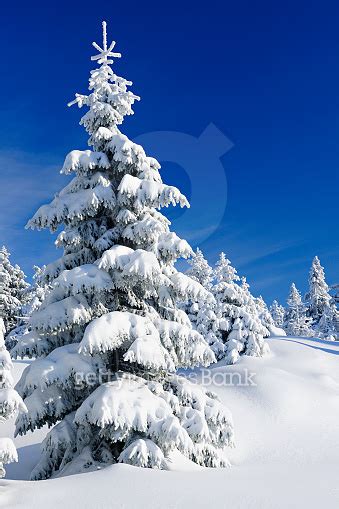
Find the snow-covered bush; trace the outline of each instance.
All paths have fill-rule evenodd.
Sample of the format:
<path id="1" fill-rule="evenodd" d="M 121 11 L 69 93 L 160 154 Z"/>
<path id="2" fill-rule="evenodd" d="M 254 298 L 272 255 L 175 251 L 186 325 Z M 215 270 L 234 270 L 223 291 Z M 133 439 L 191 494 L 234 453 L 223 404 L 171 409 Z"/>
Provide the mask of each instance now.
<path id="1" fill-rule="evenodd" d="M 5 326 L 2 318 L 0 318 L 0 423 L 10 418 L 17 412 L 25 412 L 27 411 L 26 407 L 18 393 L 13 388 L 13 379 L 11 374 L 12 364 L 10 356 L 5 346 L 4 333 L 5 335 Z M 4 477 L 6 472 L 3 465 L 18 461 L 17 451 L 11 439 L 2 437 L 0 439 L 0 477 Z"/>
<path id="2" fill-rule="evenodd" d="M 132 114 L 132 104 L 139 98 L 127 90 L 131 83 L 115 74 L 110 64 L 121 54 L 113 52 L 114 42 L 108 47 L 104 22 L 103 46 L 92 43 L 99 53 L 93 59 L 100 67 L 90 72 L 89 95 L 77 94 L 74 103 L 89 108 L 80 121 L 89 135 L 90 150 L 74 150 L 66 157 L 62 173 L 75 175 L 50 204 L 42 206 L 28 223 L 31 228 L 49 228 L 53 233 L 63 224 L 63 231 L 58 235 L 57 245 L 63 249 L 63 257 L 46 267 L 45 274 L 52 288 L 29 322 L 30 332 L 21 339 L 13 350 L 16 355 L 38 357 L 24 372 L 18 386 L 29 411 L 17 420 L 17 433 L 22 434 L 48 424 L 55 425 L 44 440 L 41 458 L 31 477 L 35 479 L 95 469 L 118 461 L 146 467 L 166 468 L 167 456 L 176 449 L 199 465 L 226 466 L 225 448 L 233 442 L 232 418 L 215 395 L 175 374 L 176 368 L 210 364 L 216 359 L 204 338 L 192 328 L 186 313 L 177 307 L 177 301 L 209 300 L 210 294 L 197 281 L 177 271 L 173 265 L 180 256 L 186 258 L 192 254 L 190 246 L 169 229 L 169 222 L 157 209 L 171 205 L 189 206 L 186 198 L 174 187 L 163 184 L 159 173 L 160 163 L 146 155 L 142 147 L 130 141 L 118 128 L 125 116 Z"/>

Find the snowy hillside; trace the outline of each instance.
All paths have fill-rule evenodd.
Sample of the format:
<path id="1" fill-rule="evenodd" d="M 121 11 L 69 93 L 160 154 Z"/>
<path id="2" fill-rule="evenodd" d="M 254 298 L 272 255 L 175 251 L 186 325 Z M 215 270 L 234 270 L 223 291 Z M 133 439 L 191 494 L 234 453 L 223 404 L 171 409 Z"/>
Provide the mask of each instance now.
<path id="1" fill-rule="evenodd" d="M 7 479 L 0 481 L 1 507 L 33 509 L 58 508 L 69 509 L 146 508 L 155 509 L 187 509 L 204 507 L 241 509 L 301 507 L 330 509 L 339 507 L 339 486 L 337 475 L 339 460 L 339 343 L 307 338 L 276 338 L 269 341 L 271 354 L 264 359 L 244 357 L 234 366 L 215 365 L 211 371 L 215 382 L 213 389 L 233 413 L 236 433 L 236 448 L 229 452 L 232 469 L 203 469 L 180 458 L 173 458 L 177 471 L 161 471 L 137 468 L 126 465 L 113 465 L 102 471 L 38 482 L 24 482 L 39 455 L 38 442 L 43 438 L 44 430 L 16 439 L 20 462 L 7 467 Z M 239 372 L 250 375 L 256 385 L 219 387 L 223 374 Z M 15 362 L 15 375 L 18 379 L 25 362 Z M 13 421 L 3 425 L 9 437 L 13 432 Z"/>

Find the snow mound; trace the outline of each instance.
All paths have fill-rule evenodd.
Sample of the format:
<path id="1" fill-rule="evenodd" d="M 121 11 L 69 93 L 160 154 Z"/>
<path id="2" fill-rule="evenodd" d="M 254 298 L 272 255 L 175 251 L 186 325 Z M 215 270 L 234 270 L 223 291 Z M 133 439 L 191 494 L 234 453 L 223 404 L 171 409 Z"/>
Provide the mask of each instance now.
<path id="1" fill-rule="evenodd" d="M 196 509 L 210 506 L 213 493 L 213 508 L 236 507 L 240 509 L 283 509 L 297 507 L 336 509 L 339 505 L 339 492 L 337 488 L 337 467 L 339 460 L 339 343 L 316 339 L 283 337 L 268 340 L 272 354 L 264 358 L 242 357 L 237 365 L 227 366 L 221 362 L 213 366 L 209 372 L 198 370 L 190 373 L 219 395 L 232 412 L 236 430 L 236 448 L 227 452 L 232 465 L 231 469 L 203 469 L 182 458 L 179 452 L 173 452 L 167 460 L 171 472 L 135 468 L 129 465 L 115 465 L 100 471 L 41 482 L 10 481 L 11 478 L 27 479 L 34 462 L 32 456 L 38 459 L 39 449 L 35 444 L 36 434 L 16 438 L 20 462 L 7 466 L 7 480 L 0 482 L 0 489 L 5 492 L 6 507 L 13 509 L 44 509 L 48 506 L 52 509 L 90 509 L 94 507 L 106 507 L 112 495 L 112 483 L 114 483 L 114 505 L 125 509 L 175 507 L 179 509 Z M 123 453 L 141 461 L 160 460 L 155 449 L 144 443 L 134 442 Z M 92 420 L 93 410 L 89 405 L 85 414 Z M 229 380 L 232 375 L 234 384 L 223 386 L 223 380 Z M 16 377 L 22 364 L 14 362 Z M 14 431 L 8 427 L 4 432 L 10 436 Z M 125 398 L 121 404 L 128 404 Z M 64 496 L 72 492 L 72 497 Z"/>

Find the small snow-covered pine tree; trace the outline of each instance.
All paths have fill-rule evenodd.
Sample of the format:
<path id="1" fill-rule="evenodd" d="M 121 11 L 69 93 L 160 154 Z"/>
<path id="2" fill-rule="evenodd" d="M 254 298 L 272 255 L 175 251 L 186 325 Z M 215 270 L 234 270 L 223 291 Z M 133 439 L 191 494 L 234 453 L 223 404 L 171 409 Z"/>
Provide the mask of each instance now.
<path id="1" fill-rule="evenodd" d="M 13 388 L 13 379 L 11 374 L 12 364 L 10 356 L 6 348 L 4 339 L 5 329 L 4 323 L 2 318 L 0 318 L 0 423 L 12 417 L 17 412 L 26 412 L 27 410 L 20 396 Z M 6 472 L 3 465 L 18 461 L 17 452 L 13 442 L 10 438 L 0 437 L 0 477 L 4 477 Z"/>
<path id="2" fill-rule="evenodd" d="M 330 289 L 332 293 L 332 298 L 334 303 L 336 304 L 337 308 L 339 308 L 339 284 L 333 284 L 330 288 Z"/>
<path id="3" fill-rule="evenodd" d="M 0 317 L 3 318 L 5 326 L 7 332 L 10 332 L 17 324 L 17 316 L 20 312 L 20 309 L 25 300 L 24 294 L 29 285 L 25 280 L 25 275 L 18 265 L 13 266 L 9 261 L 10 254 L 4 245 L 0 250 Z"/>
<path id="4" fill-rule="evenodd" d="M 221 252 L 220 254 L 214 270 L 214 276 L 218 283 L 232 283 L 236 281 L 240 281 L 240 277 L 238 276 L 237 271 L 231 264 L 230 260 L 226 256 L 224 252 Z"/>
<path id="5" fill-rule="evenodd" d="M 209 342 L 218 360 L 225 358 L 227 363 L 235 363 L 240 355 L 263 356 L 268 350 L 268 346 L 264 339 L 270 333 L 261 323 L 257 310 L 254 299 L 249 291 L 248 285 L 244 277 L 241 285 L 237 284 L 240 279 L 235 268 L 231 264 L 223 252 L 221 253 L 214 272 L 216 283 L 211 287 L 216 303 L 207 303 L 197 315 L 197 330 L 202 333 Z"/>
<path id="6" fill-rule="evenodd" d="M 309 289 L 305 297 L 305 301 L 307 305 L 307 313 L 311 318 L 314 324 L 318 323 L 325 310 L 329 308 L 331 300 L 329 289 L 325 279 L 325 275 L 323 267 L 321 266 L 319 258 L 315 256 L 312 263 L 309 276 Z"/>
<path id="7" fill-rule="evenodd" d="M 311 319 L 315 335 L 331 340 L 336 339 L 337 335 L 336 326 L 337 313 L 335 304 L 330 294 L 330 290 L 326 282 L 324 268 L 321 266 L 319 258 L 316 256 L 313 260 L 309 276 L 309 289 L 305 297 L 307 308 L 307 316 Z"/>
<path id="8" fill-rule="evenodd" d="M 255 303 L 258 313 L 260 319 L 265 328 L 266 327 L 269 331 L 271 326 L 274 326 L 274 321 L 272 316 L 268 308 L 266 303 L 261 295 L 258 297 L 254 298 Z"/>
<path id="9" fill-rule="evenodd" d="M 332 297 L 332 301 L 334 314 L 333 325 L 334 327 L 336 340 L 339 340 L 339 284 L 335 284 L 331 286 Z"/>
<path id="10" fill-rule="evenodd" d="M 212 289 L 213 274 L 213 270 L 204 256 L 201 250 L 197 247 L 196 253 L 187 261 L 191 268 L 185 273 L 188 275 L 194 280 L 198 282 L 208 290 Z"/>
<path id="11" fill-rule="evenodd" d="M 22 298 L 23 303 L 18 311 L 17 326 L 9 332 L 6 338 L 6 345 L 8 350 L 12 350 L 19 340 L 22 339 L 22 336 L 28 334 L 30 330 L 28 325 L 29 319 L 33 314 L 33 313 L 39 309 L 47 294 L 50 289 L 44 278 L 44 273 L 45 267 L 34 266 L 33 284 L 25 289 Z"/>
<path id="12" fill-rule="evenodd" d="M 175 269 L 174 264 L 179 257 L 187 257 L 193 254 L 188 244 L 169 229 L 170 222 L 157 209 L 177 204 L 188 206 L 186 198 L 174 187 L 163 184 L 159 173 L 160 163 L 146 155 L 142 147 L 130 141 L 119 129 L 124 117 L 132 114 L 132 104 L 139 98 L 127 90 L 131 83 L 115 74 L 110 64 L 121 55 L 113 51 L 115 43 L 107 44 L 106 26 L 103 22 L 103 45 L 93 44 L 99 54 L 92 58 L 100 66 L 91 72 L 88 95 L 77 94 L 74 103 L 89 108 L 80 121 L 89 135 L 90 150 L 74 150 L 66 157 L 62 173 L 76 175 L 51 203 L 40 208 L 28 224 L 33 228 L 49 228 L 54 231 L 63 224 L 64 229 L 58 236 L 57 245 L 64 249 L 62 258 L 46 267 L 45 274 L 52 287 L 39 310 L 34 313 L 29 322 L 31 330 L 14 348 L 15 354 L 39 357 L 24 372 L 18 386 L 29 412 L 17 420 L 17 432 L 23 434 L 47 424 L 55 425 L 44 440 L 41 458 L 31 477 L 35 479 L 96 469 L 119 461 L 145 467 L 166 468 L 167 457 L 176 449 L 197 464 L 214 467 L 228 465 L 224 449 L 233 442 L 233 428 L 230 415 L 215 395 L 175 374 L 177 368 L 211 364 L 215 359 L 213 353 L 201 335 L 193 329 L 186 314 L 176 306 L 177 301 L 210 299 L 210 295 L 199 283 Z"/>
<path id="13" fill-rule="evenodd" d="M 269 336 L 285 336 L 286 334 L 283 329 L 276 326 L 275 322 L 262 296 L 257 297 L 259 298 L 254 298 L 255 303 L 261 323 L 269 332 Z"/>
<path id="14" fill-rule="evenodd" d="M 306 308 L 302 300 L 301 295 L 294 283 L 292 283 L 287 301 L 288 306 L 285 311 L 284 322 L 284 330 L 288 335 L 297 336 L 309 337 L 313 335 L 311 327 L 311 319 L 306 316 Z"/>
<path id="15" fill-rule="evenodd" d="M 326 340 L 339 340 L 339 332 L 338 328 L 339 320 L 338 312 L 333 304 L 327 308 L 326 307 L 315 329 L 315 334 Z"/>
<path id="16" fill-rule="evenodd" d="M 12 283 L 14 268 L 9 261 L 9 253 L 5 247 L 3 246 L 0 251 L 0 317 L 4 320 L 5 326 L 10 327 L 15 324 L 15 315 L 20 306 L 20 302 L 13 294 Z"/>
<path id="17" fill-rule="evenodd" d="M 191 268 L 185 273 L 195 281 L 199 282 L 206 290 L 211 291 L 213 278 L 213 268 L 209 265 L 202 252 L 198 247 L 196 253 L 187 261 Z M 200 310 L 206 306 L 206 301 L 197 300 L 195 301 L 190 300 L 187 302 L 183 303 L 182 307 L 186 312 L 190 320 L 194 326 L 196 325 L 197 317 Z"/>
<path id="18" fill-rule="evenodd" d="M 281 305 L 279 304 L 277 300 L 273 300 L 272 304 L 270 307 L 270 312 L 276 326 L 280 328 L 283 327 L 284 320 L 285 308 Z"/>

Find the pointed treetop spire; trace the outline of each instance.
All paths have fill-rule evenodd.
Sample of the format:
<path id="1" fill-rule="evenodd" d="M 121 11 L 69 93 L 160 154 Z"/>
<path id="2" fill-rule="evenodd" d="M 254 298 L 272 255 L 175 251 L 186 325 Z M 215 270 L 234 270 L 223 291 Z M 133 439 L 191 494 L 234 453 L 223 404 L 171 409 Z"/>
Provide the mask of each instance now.
<path id="1" fill-rule="evenodd" d="M 106 52 L 107 50 L 107 25 L 106 21 L 104 21 L 102 22 L 103 32 L 103 47 Z"/>
<path id="2" fill-rule="evenodd" d="M 108 57 L 120 58 L 122 54 L 113 52 L 112 51 L 116 43 L 115 41 L 112 41 L 108 48 L 107 45 L 107 25 L 105 21 L 102 22 L 103 32 L 103 48 L 100 47 L 96 42 L 92 42 L 93 47 L 99 52 L 99 54 L 91 57 L 91 61 L 96 61 L 100 64 L 108 65 L 113 63 L 113 60 L 110 60 Z"/>

